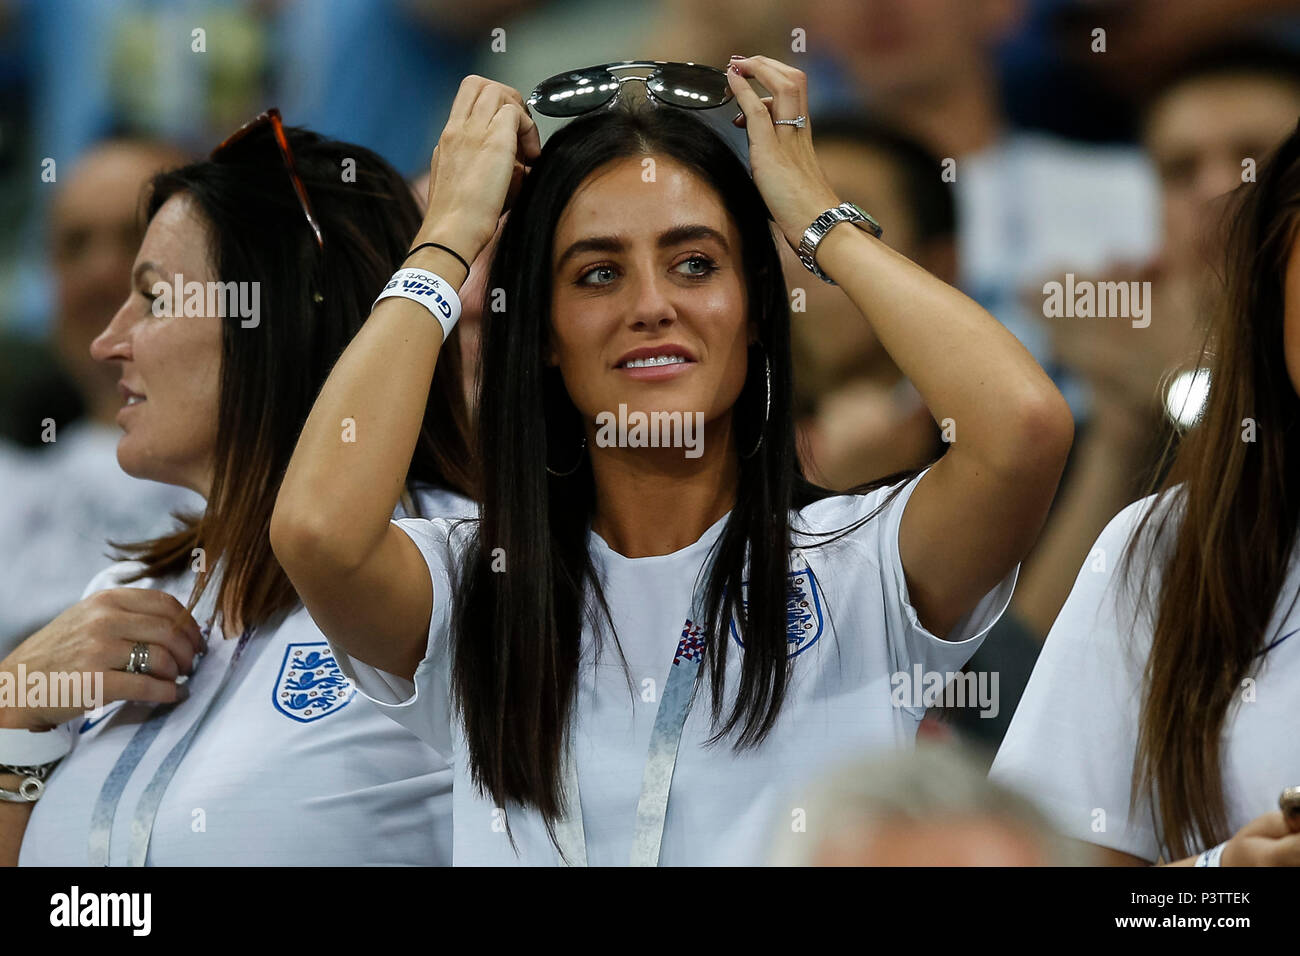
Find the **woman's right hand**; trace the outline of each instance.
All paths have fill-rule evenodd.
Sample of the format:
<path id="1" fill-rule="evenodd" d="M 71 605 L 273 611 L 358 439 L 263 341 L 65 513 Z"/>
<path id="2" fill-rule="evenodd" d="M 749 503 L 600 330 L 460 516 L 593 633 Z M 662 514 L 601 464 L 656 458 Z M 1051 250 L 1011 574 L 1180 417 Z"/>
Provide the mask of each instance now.
<path id="1" fill-rule="evenodd" d="M 538 130 L 526 110 L 522 94 L 510 87 L 474 74 L 464 79 L 451 107 L 449 118 L 431 158 L 428 205 L 418 241 L 441 241 L 451 246 L 468 261 L 473 262 L 492 237 L 502 214 L 509 208 L 531 164 L 541 152 Z"/>
<path id="2" fill-rule="evenodd" d="M 1280 811 L 1274 811 L 1256 818 L 1247 824 L 1230 839 L 1224 848 L 1220 861 L 1222 866 L 1300 866 L 1300 833 L 1294 833 L 1289 830 Z"/>
<path id="3" fill-rule="evenodd" d="M 175 678 L 192 673 L 196 656 L 205 650 L 201 629 L 183 605 L 167 592 L 140 588 L 118 588 L 97 592 L 73 605 L 14 649 L 0 664 L 6 680 L 17 692 L 20 663 L 25 676 L 42 672 L 46 682 L 46 707 L 0 707 L 0 727 L 42 730 L 53 728 L 90 710 L 117 700 L 175 702 L 185 693 Z M 85 695 L 93 695 L 95 686 L 81 688 L 86 707 L 58 706 L 50 699 L 60 682 L 50 678 L 55 673 L 102 673 L 102 701 L 88 701 Z M 148 674 L 125 672 L 135 643 L 149 644 Z"/>

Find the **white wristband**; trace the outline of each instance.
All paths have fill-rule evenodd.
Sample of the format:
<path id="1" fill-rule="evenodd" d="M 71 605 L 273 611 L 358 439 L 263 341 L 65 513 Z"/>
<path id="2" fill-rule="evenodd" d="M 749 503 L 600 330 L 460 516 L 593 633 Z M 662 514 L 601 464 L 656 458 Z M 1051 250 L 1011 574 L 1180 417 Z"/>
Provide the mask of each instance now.
<path id="1" fill-rule="evenodd" d="M 61 759 L 73 749 L 71 724 L 64 724 L 50 730 L 41 732 L 22 729 L 0 729 L 0 764 L 21 767 L 39 766 Z"/>
<path id="2" fill-rule="evenodd" d="M 444 331 L 444 340 L 449 336 L 461 314 L 461 304 L 454 288 L 444 279 L 426 270 L 404 267 L 395 273 L 375 301 L 375 306 L 385 298 L 402 297 L 421 304 L 438 320 Z"/>
<path id="3" fill-rule="evenodd" d="M 1217 867 L 1221 866 L 1220 860 L 1223 852 L 1227 844 L 1226 841 L 1211 849 L 1203 852 L 1198 857 L 1194 865 L 1198 867 Z"/>

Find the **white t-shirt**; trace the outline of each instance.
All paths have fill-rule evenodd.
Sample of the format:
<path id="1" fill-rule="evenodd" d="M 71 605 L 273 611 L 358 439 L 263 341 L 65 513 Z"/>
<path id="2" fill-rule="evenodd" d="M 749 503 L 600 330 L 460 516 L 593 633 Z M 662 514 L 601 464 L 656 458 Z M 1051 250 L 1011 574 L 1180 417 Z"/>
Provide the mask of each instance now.
<path id="1" fill-rule="evenodd" d="M 143 540 L 167 532 L 175 526 L 170 511 L 201 513 L 205 505 L 202 497 L 183 488 L 134 478 L 122 471 L 116 460 L 116 447 L 121 437 L 120 428 L 81 422 L 60 431 L 51 447 L 35 451 L 0 447 L 0 589 L 0 657 L 79 599 L 86 582 L 106 566 L 110 540 L 125 542 Z"/>
<path id="2" fill-rule="evenodd" d="M 278 865 L 447 865 L 451 859 L 451 772 L 445 760 L 354 692 L 306 610 L 299 606 L 276 626 L 258 628 L 236 659 L 237 636 L 227 640 L 217 627 L 208 637 L 209 650 L 188 682 L 190 696 L 169 715 L 128 778 L 111 820 L 110 865 L 126 863 L 136 805 L 166 756 L 213 701 L 158 805 L 147 865 L 217 866 Z M 31 816 L 21 848 L 19 865 L 88 865 L 92 814 L 106 779 L 154 706 L 128 701 L 109 705 L 98 719 L 78 718 L 73 752 L 57 767 Z M 471 514 L 473 505 L 447 493 L 425 493 L 416 498 L 423 513 Z M 185 604 L 193 583 L 192 574 L 164 581 L 146 579 L 127 586 L 165 590 Z M 121 576 L 140 565 L 124 561 L 97 575 L 85 593 L 117 586 Z M 216 583 L 207 590 L 194 617 L 205 623 Z M 220 690 L 224 673 L 233 667 L 230 681 Z"/>
<path id="3" fill-rule="evenodd" d="M 1143 672 L 1153 633 L 1149 615 L 1134 621 L 1135 588 L 1122 581 L 1115 568 L 1138 522 L 1155 501 L 1153 496 L 1128 506 L 1104 529 L 1051 630 L 990 774 L 1036 798 L 1066 835 L 1155 862 L 1161 843 L 1148 800 L 1130 811 L 1130 781 L 1135 760 Z M 1257 660 L 1253 700 L 1241 700 L 1228 711 L 1221 742 L 1228 825 L 1232 833 L 1259 815 L 1276 809 L 1280 791 L 1300 781 L 1300 737 L 1293 731 L 1300 719 L 1300 610 L 1288 609 L 1300 585 L 1295 558 L 1268 630 L 1270 647 Z M 1151 596 L 1158 596 L 1159 571 L 1151 576 Z"/>
<path id="4" fill-rule="evenodd" d="M 773 825 L 790 825 L 792 810 L 786 794 L 847 754 L 911 746 L 924 706 L 894 707 L 890 677 L 919 663 L 925 671 L 957 672 L 1010 601 L 1016 573 L 1013 569 L 943 641 L 923 629 L 909 600 L 898 550 L 898 524 L 915 479 L 878 515 L 836 543 L 799 549 L 807 565 L 792 576 L 792 595 L 799 594 L 790 617 L 793 678 L 778 722 L 761 748 L 738 754 L 726 743 L 711 749 L 702 745 L 711 732 L 706 689 L 686 720 L 671 790 L 660 859 L 662 865 L 752 864 L 762 862 Z M 629 861 L 643 771 L 657 706 L 689 611 L 694 580 L 725 522 L 724 516 L 696 542 L 672 554 L 631 559 L 615 553 L 593 532 L 590 550 L 629 669 L 626 675 L 612 641 L 604 645 L 598 666 L 592 664 L 593 634 L 584 631 L 574 746 L 588 859 L 590 865 L 623 865 Z M 434 598 L 428 650 L 411 683 L 338 653 L 339 664 L 362 692 L 450 760 L 454 768 L 454 862 L 458 865 L 553 865 L 559 861 L 538 814 L 514 806 L 506 809 L 520 855 L 514 853 L 492 804 L 471 783 L 463 733 L 447 702 L 451 572 L 473 525 L 407 519 L 396 523 L 419 545 L 431 570 Z M 837 496 L 808 506 L 801 514 L 806 530 L 838 530 L 871 512 L 889 493 L 885 488 L 865 496 Z M 743 651 L 733 631 L 728 656 L 728 685 L 734 694 Z"/>

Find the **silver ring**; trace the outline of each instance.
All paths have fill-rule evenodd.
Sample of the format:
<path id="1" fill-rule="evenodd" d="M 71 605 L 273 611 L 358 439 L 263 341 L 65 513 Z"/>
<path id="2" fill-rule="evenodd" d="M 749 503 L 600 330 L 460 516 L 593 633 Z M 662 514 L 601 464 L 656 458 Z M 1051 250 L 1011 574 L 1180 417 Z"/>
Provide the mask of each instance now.
<path id="1" fill-rule="evenodd" d="M 132 646 L 128 663 L 125 669 L 127 673 L 149 674 L 150 650 L 149 645 L 142 642 L 137 642 Z"/>
<path id="2" fill-rule="evenodd" d="M 802 114 L 793 119 L 788 119 L 774 120 L 774 125 L 790 125 L 802 128 L 806 128 L 807 117 Z"/>

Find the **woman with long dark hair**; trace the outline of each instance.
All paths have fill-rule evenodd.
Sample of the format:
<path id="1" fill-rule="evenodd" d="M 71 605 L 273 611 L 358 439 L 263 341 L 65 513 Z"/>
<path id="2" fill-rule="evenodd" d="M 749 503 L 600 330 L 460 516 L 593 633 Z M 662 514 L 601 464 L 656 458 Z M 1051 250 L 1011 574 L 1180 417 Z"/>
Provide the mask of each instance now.
<path id="1" fill-rule="evenodd" d="M 723 71 L 680 64 L 647 64 L 639 78 L 656 101 L 627 105 L 594 70 L 556 76 L 534 94 L 538 109 L 601 91 L 610 107 L 579 116 L 539 147 L 538 133 L 518 91 L 473 75 L 462 83 L 431 164 L 430 205 L 412 255 L 330 376 L 306 424 L 276 503 L 271 540 L 284 568 L 359 687 L 453 762 L 456 863 L 713 863 L 758 861 L 772 816 L 800 823 L 782 794 L 847 751 L 909 745 L 925 706 L 918 695 L 895 693 L 893 676 L 957 671 L 1008 602 L 1018 563 L 1043 520 L 1071 441 L 1071 417 L 1058 392 L 1016 340 L 975 304 L 868 235 L 873 223 L 851 206 L 820 241 L 812 223 L 840 205 L 812 154 L 804 74 L 763 56 Z M 790 305 L 768 216 L 795 247 L 806 237 L 807 262 L 841 284 L 938 417 L 955 420 L 956 443 L 925 473 L 853 495 L 834 495 L 803 480 L 795 453 L 791 412 Z M 424 395 L 457 312 L 455 290 L 510 206 L 491 266 L 483 331 L 479 432 L 485 496 L 478 521 L 389 521 Z M 753 177 L 720 137 L 670 98 L 716 103 L 736 98 L 743 113 Z M 350 414 L 369 431 L 362 448 L 340 446 L 335 422 Z M 762 101 L 744 77 L 755 76 L 775 94 Z"/>
<path id="2" fill-rule="evenodd" d="M 148 196 L 146 230 L 124 303 L 91 347 L 95 358 L 121 367 L 120 464 L 130 475 L 192 488 L 206 499 L 206 508 L 160 539 L 118 546 L 124 559 L 91 581 L 86 597 L 18 646 L 0 667 L 10 686 L 24 674 L 103 675 L 101 711 L 79 720 L 87 698 L 0 707 L 0 848 L 6 861 L 42 865 L 432 864 L 450 862 L 450 769 L 444 761 L 354 693 L 270 549 L 268 528 L 278 485 L 314 396 L 420 225 L 419 207 L 400 174 L 373 152 L 280 124 L 279 113 L 270 110 L 204 160 L 156 176 Z M 406 514 L 468 514 L 475 481 L 455 346 L 421 402 L 400 483 Z"/>
<path id="3" fill-rule="evenodd" d="M 1300 245 L 1295 242 L 1300 210 L 1300 132 L 1299 127 L 1259 168 L 1258 181 L 1238 186 L 1228 239 L 1225 299 L 1201 361 L 1211 385 L 1200 419 L 1183 440 L 1158 492 L 1123 509 L 1099 537 L 1051 631 L 992 772 L 1031 791 L 1055 811 L 1064 832 L 1100 847 L 1109 862 L 1187 865 L 1300 865 L 1300 839 L 1277 808 L 1282 790 L 1300 784 L 1300 747 L 1293 729 L 1300 712 L 1300 624 L 1294 545 L 1300 508 Z"/>

